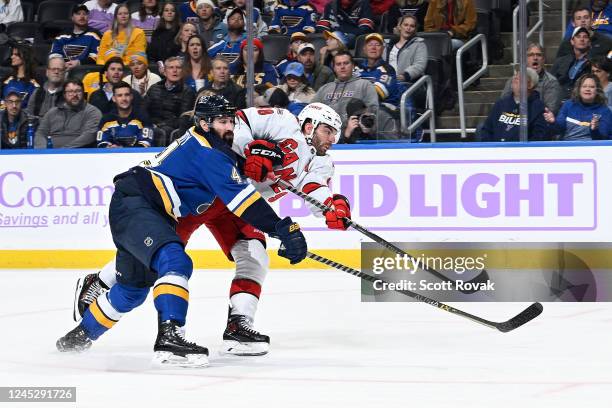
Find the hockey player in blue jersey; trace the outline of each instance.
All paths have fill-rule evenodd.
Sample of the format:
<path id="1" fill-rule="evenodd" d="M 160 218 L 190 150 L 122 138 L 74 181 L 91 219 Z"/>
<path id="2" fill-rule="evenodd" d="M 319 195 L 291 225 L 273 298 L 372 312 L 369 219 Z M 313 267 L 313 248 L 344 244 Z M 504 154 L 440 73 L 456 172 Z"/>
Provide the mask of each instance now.
<path id="1" fill-rule="evenodd" d="M 181 328 L 185 323 L 189 297 L 188 282 L 193 266 L 174 228 L 179 217 L 203 213 L 217 197 L 235 214 L 253 226 L 281 240 L 279 255 L 288 259 L 293 264 L 305 259 L 307 249 L 306 241 L 297 224 L 287 217 L 281 220 L 251 184 L 242 178 L 237 169 L 237 158 L 230 148 L 233 138 L 235 109 L 222 96 L 201 96 L 196 105 L 194 117 L 196 126 L 154 158 L 115 177 L 115 192 L 110 204 L 109 215 L 111 230 L 117 250 L 116 262 L 121 274 L 110 291 L 99 297 L 89 306 L 79 325 L 57 341 L 59 351 L 81 351 L 90 347 L 91 343 L 114 325 L 123 314 L 142 304 L 146 297 L 149 287 L 153 286 L 154 303 L 159 315 L 160 325 L 154 348 L 157 363 L 189 366 L 204 366 L 208 364 L 208 349 L 185 340 Z"/>

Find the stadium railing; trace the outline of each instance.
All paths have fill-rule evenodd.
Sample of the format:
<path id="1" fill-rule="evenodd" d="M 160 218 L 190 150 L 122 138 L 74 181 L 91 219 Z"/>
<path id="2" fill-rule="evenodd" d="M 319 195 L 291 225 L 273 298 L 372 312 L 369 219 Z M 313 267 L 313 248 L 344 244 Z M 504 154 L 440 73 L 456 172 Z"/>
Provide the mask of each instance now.
<path id="1" fill-rule="evenodd" d="M 400 102 L 400 130 L 402 134 L 411 136 L 414 131 L 426 120 L 429 119 L 430 129 L 430 139 L 432 143 L 436 142 L 435 116 L 434 105 L 433 81 L 429 75 L 424 75 L 413 84 L 402 94 Z M 422 115 L 408 126 L 406 126 L 406 99 L 410 96 L 417 90 L 424 86 L 426 87 L 426 106 L 427 108 Z"/>

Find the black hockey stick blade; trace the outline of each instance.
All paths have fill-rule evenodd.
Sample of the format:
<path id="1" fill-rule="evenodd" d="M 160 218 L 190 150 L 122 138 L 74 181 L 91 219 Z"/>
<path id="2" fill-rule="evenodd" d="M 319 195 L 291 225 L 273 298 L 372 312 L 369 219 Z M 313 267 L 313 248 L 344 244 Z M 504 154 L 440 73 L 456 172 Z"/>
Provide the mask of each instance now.
<path id="1" fill-rule="evenodd" d="M 414 257 L 356 222 L 349 218 L 344 218 L 344 220 L 350 227 L 363 234 L 385 248 L 400 255 L 413 259 Z M 283 179 L 279 179 L 276 181 L 286 189 L 304 200 L 324 212 L 330 210 L 329 206 L 308 195 L 297 189 Z M 480 291 L 478 283 L 487 283 L 490 277 L 484 268 L 475 278 L 467 282 L 471 288 L 469 289 L 459 289 L 459 291 L 465 294 L 471 294 Z M 455 281 L 436 270 L 425 265 L 421 265 L 421 269 L 431 274 L 442 281 L 453 282 Z"/>
<path id="2" fill-rule="evenodd" d="M 532 320 L 538 316 L 543 312 L 543 306 L 540 302 L 535 302 L 516 316 L 505 322 L 497 323 L 495 326 L 498 330 L 505 333 L 513 330 L 523 325 Z"/>

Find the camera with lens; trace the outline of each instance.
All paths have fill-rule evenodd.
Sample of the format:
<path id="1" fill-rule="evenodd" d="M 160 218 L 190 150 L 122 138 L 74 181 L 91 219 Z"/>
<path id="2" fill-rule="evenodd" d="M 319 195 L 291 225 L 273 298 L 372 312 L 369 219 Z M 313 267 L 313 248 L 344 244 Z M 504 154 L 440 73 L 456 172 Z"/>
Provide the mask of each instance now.
<path id="1" fill-rule="evenodd" d="M 376 116 L 374 114 L 370 113 L 362 113 L 358 118 L 360 126 L 364 127 L 362 128 L 370 129 L 375 127 L 376 120 Z"/>

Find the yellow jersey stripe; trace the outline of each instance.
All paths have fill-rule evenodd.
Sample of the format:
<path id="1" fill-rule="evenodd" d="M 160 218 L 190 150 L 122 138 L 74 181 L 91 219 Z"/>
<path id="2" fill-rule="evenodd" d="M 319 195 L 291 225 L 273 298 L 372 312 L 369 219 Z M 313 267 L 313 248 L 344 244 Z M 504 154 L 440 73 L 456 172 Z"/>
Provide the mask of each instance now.
<path id="1" fill-rule="evenodd" d="M 190 129 L 190 134 L 194 136 L 199 143 L 203 146 L 210 148 L 212 148 L 212 147 L 208 141 L 207 142 L 206 138 L 198 134 L 195 130 L 195 126 Z"/>
<path id="2" fill-rule="evenodd" d="M 92 314 L 97 322 L 108 329 L 112 328 L 116 322 L 105 315 L 101 310 L 98 305 L 97 300 L 96 300 L 90 305 L 89 309 Z"/>
<path id="3" fill-rule="evenodd" d="M 174 295 L 179 297 L 183 299 L 188 302 L 189 300 L 189 292 L 184 288 L 175 285 L 167 284 L 159 284 L 154 288 L 153 293 L 154 299 L 161 295 Z"/>
<path id="4" fill-rule="evenodd" d="M 101 130 L 103 132 L 109 129 L 109 128 L 119 126 L 118 122 L 116 121 L 109 121 L 111 122 L 106 122 L 103 126 Z"/>
<path id="5" fill-rule="evenodd" d="M 161 178 L 157 175 L 151 172 L 151 176 L 154 184 L 158 191 L 162 200 L 166 212 L 176 220 L 176 218 L 173 212 L 173 207 L 172 202 L 169 195 L 164 186 Z"/>
<path id="6" fill-rule="evenodd" d="M 246 199 L 233 211 L 236 216 L 240 217 L 244 212 L 249 207 L 256 201 L 260 198 L 261 198 L 261 196 L 259 192 L 256 191 Z"/>

